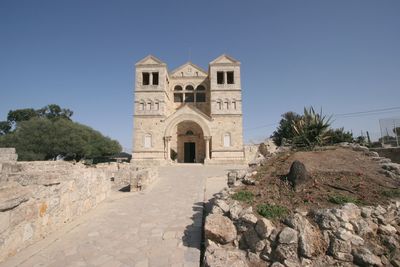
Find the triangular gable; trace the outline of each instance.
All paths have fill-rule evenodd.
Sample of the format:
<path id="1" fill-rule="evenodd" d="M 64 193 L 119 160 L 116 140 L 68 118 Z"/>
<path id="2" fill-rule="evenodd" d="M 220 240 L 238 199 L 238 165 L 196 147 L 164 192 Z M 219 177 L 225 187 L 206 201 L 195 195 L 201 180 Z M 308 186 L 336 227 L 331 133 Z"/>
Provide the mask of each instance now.
<path id="1" fill-rule="evenodd" d="M 141 65 L 166 65 L 166 64 L 156 57 L 152 55 L 149 55 L 147 56 L 138 62 L 137 61 L 136 66 Z"/>
<path id="2" fill-rule="evenodd" d="M 207 72 L 205 71 L 200 67 L 190 62 L 188 62 L 183 65 L 170 72 L 169 75 L 171 77 L 207 77 Z"/>
<path id="3" fill-rule="evenodd" d="M 210 65 L 221 64 L 240 64 L 240 62 L 230 56 L 223 54 L 212 61 L 211 60 Z"/>
<path id="4" fill-rule="evenodd" d="M 210 117 L 195 107 L 189 104 L 185 104 L 180 107 L 171 115 L 167 118 L 168 120 L 172 117 L 176 117 L 182 114 L 191 114 L 198 115 L 209 121 L 211 121 L 211 117 Z"/>

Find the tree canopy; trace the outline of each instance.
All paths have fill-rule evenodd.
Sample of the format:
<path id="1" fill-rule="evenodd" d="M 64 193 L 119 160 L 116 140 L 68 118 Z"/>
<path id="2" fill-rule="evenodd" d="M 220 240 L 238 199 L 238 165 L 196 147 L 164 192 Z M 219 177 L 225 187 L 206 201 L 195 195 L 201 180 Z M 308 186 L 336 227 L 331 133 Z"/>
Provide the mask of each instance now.
<path id="1" fill-rule="evenodd" d="M 15 147 L 19 156 L 19 160 L 45 160 L 54 159 L 59 156 L 69 159 L 79 160 L 83 158 L 92 158 L 108 156 L 121 152 L 121 145 L 116 141 L 104 136 L 99 132 L 87 126 L 74 122 L 70 118 L 72 115 L 72 111 L 67 109 L 63 109 L 56 105 L 49 105 L 39 110 L 29 109 L 22 109 L 9 112 L 6 122 L 0 122 L 0 131 L 3 135 L 0 138 L 0 147 Z"/>
<path id="2" fill-rule="evenodd" d="M 313 107 L 308 108 L 304 108 L 304 113 L 300 115 L 294 112 L 287 112 L 283 114 L 276 131 L 271 136 L 277 146 L 287 143 L 297 146 L 311 147 L 344 142 L 353 142 L 353 137 L 352 133 L 344 131 L 344 128 L 334 129 L 330 128 L 331 124 L 331 117 L 328 117 L 322 114 L 322 112 L 316 113 Z"/>

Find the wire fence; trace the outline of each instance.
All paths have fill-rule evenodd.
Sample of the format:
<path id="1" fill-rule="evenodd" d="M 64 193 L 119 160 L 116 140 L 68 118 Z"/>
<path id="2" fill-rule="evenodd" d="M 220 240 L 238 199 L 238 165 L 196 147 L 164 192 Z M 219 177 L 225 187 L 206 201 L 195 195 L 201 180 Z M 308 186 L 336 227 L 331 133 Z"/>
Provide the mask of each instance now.
<path id="1" fill-rule="evenodd" d="M 383 147 L 399 147 L 400 145 L 400 118 L 389 118 L 385 119 L 380 119 L 379 122 L 380 126 L 381 136 L 379 140 Z"/>

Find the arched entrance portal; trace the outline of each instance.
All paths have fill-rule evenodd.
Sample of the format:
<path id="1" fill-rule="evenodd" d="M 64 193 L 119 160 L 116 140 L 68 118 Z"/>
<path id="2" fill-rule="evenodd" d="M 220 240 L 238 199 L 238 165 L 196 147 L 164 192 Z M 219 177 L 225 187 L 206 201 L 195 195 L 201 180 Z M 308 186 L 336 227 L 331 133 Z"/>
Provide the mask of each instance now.
<path id="1" fill-rule="evenodd" d="M 165 143 L 165 159 L 169 161 L 170 160 L 181 163 L 203 163 L 210 160 L 210 150 L 211 141 L 210 130 L 206 122 L 202 117 L 192 114 L 182 114 L 174 118 L 167 124 L 164 137 Z"/>
<path id="2" fill-rule="evenodd" d="M 171 148 L 175 153 L 170 153 L 176 156 L 177 162 L 182 163 L 203 163 L 205 158 L 205 145 L 204 134 L 200 126 L 196 123 L 192 121 L 182 121 L 175 126 L 175 128 L 173 132 L 177 134 L 172 135 Z"/>

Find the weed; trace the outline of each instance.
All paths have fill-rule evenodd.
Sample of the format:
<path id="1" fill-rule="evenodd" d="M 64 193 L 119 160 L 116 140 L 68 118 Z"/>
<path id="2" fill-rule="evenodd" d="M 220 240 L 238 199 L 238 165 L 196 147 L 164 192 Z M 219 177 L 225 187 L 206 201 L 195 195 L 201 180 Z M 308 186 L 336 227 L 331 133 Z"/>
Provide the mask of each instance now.
<path id="1" fill-rule="evenodd" d="M 267 204 L 261 204 L 257 206 L 257 212 L 262 216 L 266 218 L 271 219 L 279 218 L 287 214 L 288 212 L 287 208 L 283 207 L 283 206 Z"/>
<path id="2" fill-rule="evenodd" d="M 356 198 L 350 197 L 351 196 L 337 195 L 333 195 L 328 198 L 329 203 L 330 202 L 336 204 L 342 205 L 346 203 L 362 204 L 362 201 Z"/>
<path id="3" fill-rule="evenodd" d="M 392 190 L 383 191 L 382 194 L 387 197 L 392 198 L 400 198 L 400 189 L 390 189 Z"/>
<path id="4" fill-rule="evenodd" d="M 242 201 L 240 202 L 245 202 L 249 204 L 253 202 L 254 194 L 252 192 L 246 191 L 239 191 L 232 195 L 232 198 L 235 200 Z"/>

